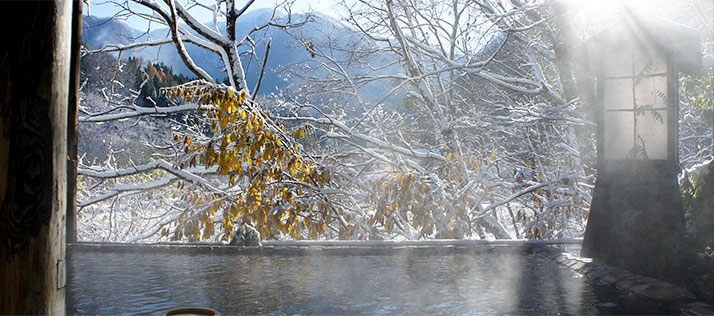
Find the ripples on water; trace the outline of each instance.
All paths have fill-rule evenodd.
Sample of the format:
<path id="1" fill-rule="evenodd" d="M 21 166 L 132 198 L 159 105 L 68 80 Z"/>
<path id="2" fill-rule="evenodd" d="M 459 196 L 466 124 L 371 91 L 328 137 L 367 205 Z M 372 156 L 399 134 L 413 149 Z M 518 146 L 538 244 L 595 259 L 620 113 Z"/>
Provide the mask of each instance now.
<path id="1" fill-rule="evenodd" d="M 581 277 L 551 261 L 516 250 L 503 247 L 475 252 L 440 255 L 425 255 L 406 250 L 395 251 L 393 255 L 318 256 L 266 256 L 159 253 L 101 252 L 73 249 L 69 254 L 68 313 L 85 315 L 104 314 L 155 314 L 180 306 L 210 307 L 226 315 L 251 314 L 381 315 L 386 314 L 417 315 L 452 314 L 485 315 L 519 314 L 540 315 L 571 314 L 653 314 L 678 313 L 674 309 L 626 296 L 612 288 Z"/>

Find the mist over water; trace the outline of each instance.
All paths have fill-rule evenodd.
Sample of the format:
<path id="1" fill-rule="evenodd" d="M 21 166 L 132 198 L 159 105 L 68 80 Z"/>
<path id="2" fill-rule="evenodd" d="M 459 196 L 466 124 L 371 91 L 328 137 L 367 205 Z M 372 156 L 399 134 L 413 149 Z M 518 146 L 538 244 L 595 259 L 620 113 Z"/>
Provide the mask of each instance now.
<path id="1" fill-rule="evenodd" d="M 526 253 L 522 248 L 499 248 L 459 251 L 444 255 L 436 255 L 407 250 L 395 250 L 392 255 L 339 256 L 335 255 L 297 256 L 272 255 L 268 256 L 154 253 L 96 252 L 74 249 L 70 253 L 68 313 L 81 315 L 100 314 L 156 314 L 169 309 L 184 306 L 210 307 L 224 314 L 409 315 L 458 314 L 481 315 L 513 314 L 534 315 L 575 314 L 666 313 L 678 311 L 630 298 L 611 287 L 594 283 L 549 260 Z"/>

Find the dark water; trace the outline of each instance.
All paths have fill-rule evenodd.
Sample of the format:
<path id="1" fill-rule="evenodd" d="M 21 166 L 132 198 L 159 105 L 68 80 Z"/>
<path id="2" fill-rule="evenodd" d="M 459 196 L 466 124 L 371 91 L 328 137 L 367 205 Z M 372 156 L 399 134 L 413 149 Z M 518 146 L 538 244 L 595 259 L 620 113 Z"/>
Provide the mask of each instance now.
<path id="1" fill-rule="evenodd" d="M 68 314 L 156 314 L 169 309 L 182 306 L 210 307 L 227 315 L 240 314 L 393 315 L 465 315 L 650 314 L 678 313 L 676 309 L 628 296 L 609 286 L 581 277 L 549 260 L 528 254 L 524 251 L 503 247 L 465 253 L 456 252 L 445 255 L 426 255 L 411 251 L 395 251 L 392 255 L 316 256 L 249 255 L 106 252 L 72 249 L 69 254 L 68 299 Z"/>

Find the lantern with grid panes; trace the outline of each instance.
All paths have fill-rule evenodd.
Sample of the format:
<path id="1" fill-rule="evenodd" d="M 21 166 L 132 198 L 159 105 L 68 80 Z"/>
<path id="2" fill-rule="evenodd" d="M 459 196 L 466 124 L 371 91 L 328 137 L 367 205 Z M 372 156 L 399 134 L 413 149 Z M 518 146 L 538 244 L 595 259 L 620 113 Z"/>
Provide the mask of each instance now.
<path id="1" fill-rule="evenodd" d="M 692 71 L 699 68 L 701 61 L 700 39 L 696 30 L 675 23 L 625 10 L 619 22 L 591 39 L 586 46 L 584 56 L 590 75 L 595 77 L 593 104 L 596 108 L 597 126 L 597 178 L 582 250 L 584 255 L 643 274 L 667 278 L 675 274 L 677 269 L 677 246 L 684 233 L 684 221 L 677 178 L 680 169 L 678 159 L 678 75 L 680 71 Z"/>
<path id="2" fill-rule="evenodd" d="M 677 160 L 676 144 L 677 119 L 676 110 L 676 77 L 671 78 L 668 69 L 667 56 L 661 52 L 635 46 L 628 52 L 611 51 L 598 79 L 598 90 L 601 100 L 599 118 L 600 128 L 598 129 L 602 159 L 610 161 L 617 160 Z"/>

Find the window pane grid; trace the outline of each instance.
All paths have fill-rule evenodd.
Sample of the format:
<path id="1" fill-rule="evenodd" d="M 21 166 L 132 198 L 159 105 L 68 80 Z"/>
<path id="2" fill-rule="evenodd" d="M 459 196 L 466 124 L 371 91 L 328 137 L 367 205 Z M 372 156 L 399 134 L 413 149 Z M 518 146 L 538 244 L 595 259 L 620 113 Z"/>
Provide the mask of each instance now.
<path id="1" fill-rule="evenodd" d="M 603 77 L 604 90 L 603 109 L 605 128 L 604 132 L 605 154 L 605 159 L 667 159 L 667 133 L 666 126 L 668 110 L 667 99 L 667 73 L 662 71 L 662 67 L 666 68 L 666 63 L 657 63 L 658 56 L 653 56 L 634 51 L 629 62 L 620 58 L 614 60 L 618 67 L 609 66 L 612 72 Z M 651 59 L 646 57 L 656 57 Z"/>
<path id="2" fill-rule="evenodd" d="M 638 78 L 659 77 L 666 77 L 668 73 L 661 72 L 663 73 L 652 73 L 637 75 L 631 75 L 611 76 L 606 76 L 602 78 L 606 80 L 615 79 L 627 79 Z"/>

